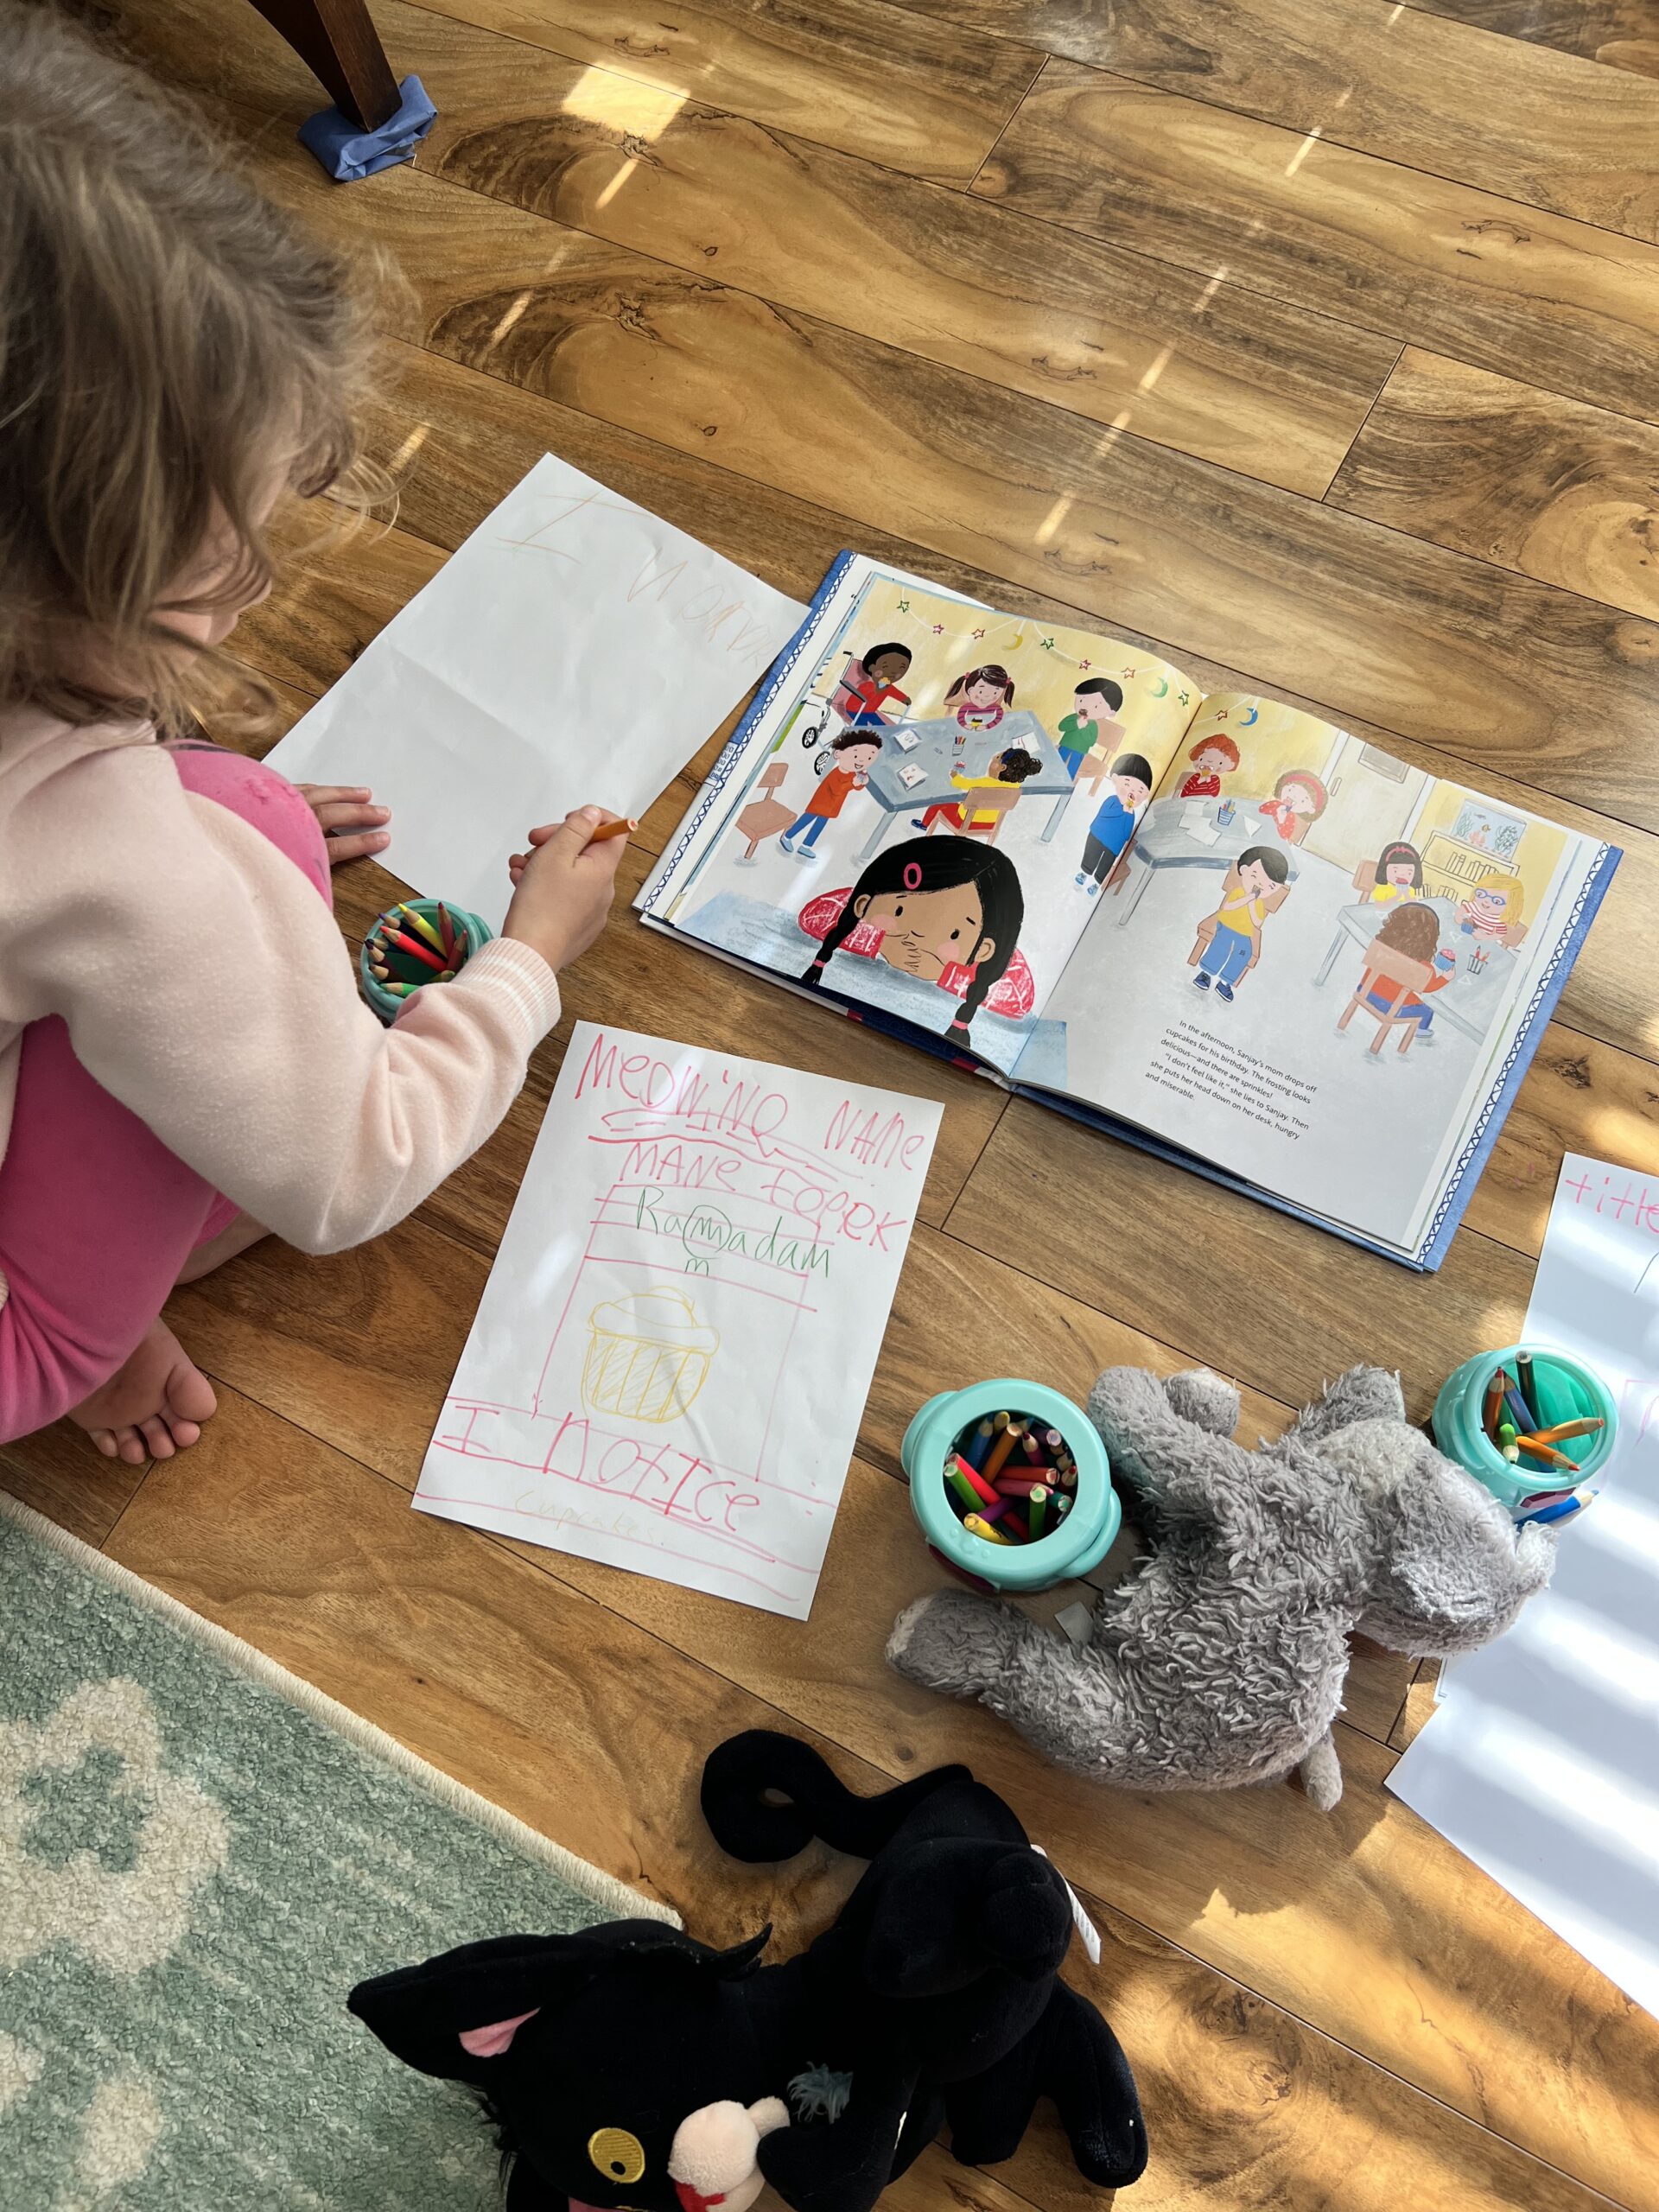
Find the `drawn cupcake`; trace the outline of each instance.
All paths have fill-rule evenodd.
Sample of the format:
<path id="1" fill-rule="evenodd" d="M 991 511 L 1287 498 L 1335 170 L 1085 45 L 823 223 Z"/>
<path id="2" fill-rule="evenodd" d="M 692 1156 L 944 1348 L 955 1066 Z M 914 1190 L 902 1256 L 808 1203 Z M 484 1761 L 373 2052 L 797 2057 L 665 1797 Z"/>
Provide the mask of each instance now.
<path id="1" fill-rule="evenodd" d="M 589 1410 L 654 1424 L 668 1422 L 688 1411 L 702 1387 L 721 1341 L 718 1331 L 700 1322 L 690 1298 L 678 1290 L 660 1287 L 598 1306 L 589 1316 L 590 1336 L 582 1376 L 582 1398 Z"/>

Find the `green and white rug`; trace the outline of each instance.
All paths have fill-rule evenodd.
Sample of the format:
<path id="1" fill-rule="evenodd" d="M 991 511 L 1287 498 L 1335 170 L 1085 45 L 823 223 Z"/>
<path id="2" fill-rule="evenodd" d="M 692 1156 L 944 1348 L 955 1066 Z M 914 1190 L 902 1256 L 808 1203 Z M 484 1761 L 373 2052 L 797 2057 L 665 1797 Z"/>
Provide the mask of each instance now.
<path id="1" fill-rule="evenodd" d="M 494 2147 L 468 2097 L 398 2067 L 344 2010 L 354 1981 L 461 1942 L 521 1929 L 567 1931 L 613 1917 L 669 1915 L 452 1782 L 295 1677 L 10 1499 L 0 1497 L 0 2212 L 485 2212 L 499 2202 Z"/>

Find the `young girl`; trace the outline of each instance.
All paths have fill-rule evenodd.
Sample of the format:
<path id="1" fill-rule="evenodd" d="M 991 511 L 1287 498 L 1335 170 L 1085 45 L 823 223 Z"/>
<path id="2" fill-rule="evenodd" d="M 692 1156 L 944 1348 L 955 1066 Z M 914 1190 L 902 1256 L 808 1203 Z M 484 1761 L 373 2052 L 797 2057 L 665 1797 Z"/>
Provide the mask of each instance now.
<path id="1" fill-rule="evenodd" d="M 1311 772 L 1290 771 L 1281 776 L 1276 782 L 1274 798 L 1262 802 L 1259 811 L 1273 823 L 1283 842 L 1301 843 L 1313 823 L 1324 812 L 1329 798 L 1322 780 Z"/>
<path id="2" fill-rule="evenodd" d="M 1007 670 L 999 664 L 988 664 L 970 670 L 957 678 L 947 692 L 944 703 L 954 713 L 961 732 L 994 730 L 1014 700 L 1014 684 Z"/>
<path id="3" fill-rule="evenodd" d="M 192 698 L 223 692 L 236 667 L 220 650 L 239 615 L 270 589 L 266 520 L 282 493 L 351 486 L 357 454 L 351 409 L 367 372 L 364 323 L 334 264 L 251 192 L 188 112 L 38 9 L 0 10 L 0 1441 L 70 1414 L 104 1453 L 136 1465 L 195 1442 L 214 1393 L 159 1315 L 168 1293 L 272 1231 L 308 1253 L 353 1246 L 398 1222 L 495 1128 L 560 1007 L 555 973 L 591 944 L 606 918 L 621 839 L 589 844 L 598 808 L 531 831 L 504 931 L 450 984 L 415 993 L 390 1031 L 362 1003 L 329 904 L 329 863 L 385 846 L 385 816 L 365 791 L 294 787 L 256 763 L 200 742 L 170 747 Z"/>
<path id="4" fill-rule="evenodd" d="M 991 847 L 963 837 L 943 841 L 913 840 L 879 854 L 860 876 L 801 981 L 819 988 L 836 953 L 861 923 L 880 932 L 875 956 L 900 971 L 950 988 L 962 988 L 957 969 L 970 971 L 946 1033 L 952 1042 L 968 1046 L 972 1020 L 1014 957 L 1025 909 L 1018 874 L 1009 859 Z"/>
<path id="5" fill-rule="evenodd" d="M 1424 882 L 1421 858 L 1415 847 L 1408 842 L 1398 841 L 1386 846 L 1376 862 L 1373 885 L 1368 894 L 1367 903 L 1387 905 L 1421 894 Z"/>
<path id="6" fill-rule="evenodd" d="M 1505 942 L 1509 931 L 1522 919 L 1522 893 L 1517 880 L 1492 873 L 1477 885 L 1471 898 L 1462 902 L 1459 908 L 1459 925 L 1464 933 L 1489 941 Z"/>
<path id="7" fill-rule="evenodd" d="M 1418 902 L 1398 906 L 1389 914 L 1373 942 L 1421 965 L 1424 980 L 1414 987 L 1377 975 L 1364 1001 L 1380 1014 L 1416 1020 L 1418 1042 L 1434 1041 L 1428 1036 L 1434 1012 L 1425 1001 L 1427 995 L 1446 987 L 1455 970 L 1455 961 L 1440 950 L 1440 920 L 1432 907 Z"/>

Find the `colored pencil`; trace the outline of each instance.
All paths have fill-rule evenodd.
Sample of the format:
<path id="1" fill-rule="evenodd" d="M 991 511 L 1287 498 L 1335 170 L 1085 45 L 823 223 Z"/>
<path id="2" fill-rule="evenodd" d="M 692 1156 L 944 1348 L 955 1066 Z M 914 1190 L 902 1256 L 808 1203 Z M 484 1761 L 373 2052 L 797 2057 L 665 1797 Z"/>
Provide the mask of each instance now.
<path id="1" fill-rule="evenodd" d="M 1535 1426 L 1536 1416 L 1534 1411 L 1538 1403 L 1534 1383 L 1531 1354 L 1522 1351 L 1516 1355 L 1516 1385 L 1517 1392 L 1529 1415 L 1528 1427 Z"/>
<path id="2" fill-rule="evenodd" d="M 1553 1445 L 1601 1431 L 1606 1425 L 1602 1417 L 1586 1417 L 1536 1429 L 1518 1440 L 1523 1445 Z"/>
<path id="3" fill-rule="evenodd" d="M 1504 1394 L 1510 1385 L 1506 1370 L 1501 1367 L 1495 1372 L 1489 1383 L 1483 1408 L 1483 1426 L 1490 1434 L 1494 1433 L 1494 1427 L 1503 1404 Z"/>
<path id="4" fill-rule="evenodd" d="M 1027 1473 L 1016 1475 L 1002 1475 L 996 1478 L 995 1486 L 997 1492 L 1004 1497 L 1028 1498 L 1037 1491 L 1047 1487 L 1036 1474 Z"/>
<path id="5" fill-rule="evenodd" d="M 1027 1529 L 1031 1541 L 1036 1541 L 1042 1535 L 1050 1493 L 1046 1487 L 1039 1484 L 1033 1490 L 1029 1502 L 1027 1518 Z"/>
<path id="6" fill-rule="evenodd" d="M 978 1517 L 990 1522 L 998 1522 L 1013 1510 L 1014 1501 L 1000 1496 L 994 1503 L 981 1504 Z"/>
<path id="7" fill-rule="evenodd" d="M 1056 1510 L 1057 1517 L 1064 1517 L 1071 1510 L 1074 1501 L 1069 1494 L 1062 1494 L 1056 1501 Z"/>
<path id="8" fill-rule="evenodd" d="M 1518 1433 L 1532 1430 L 1534 1417 L 1517 1389 L 1511 1388 L 1504 1393 L 1504 1404 Z"/>
<path id="9" fill-rule="evenodd" d="M 1033 1431 L 1027 1430 L 1020 1439 L 1021 1449 L 1027 1461 L 1035 1464 L 1043 1464 L 1041 1446 Z"/>
<path id="10" fill-rule="evenodd" d="M 988 1505 L 995 1503 L 998 1493 L 989 1480 L 960 1455 L 955 1455 L 954 1465 L 959 1473 L 970 1486 L 981 1501 Z"/>
<path id="11" fill-rule="evenodd" d="M 1000 1545 L 1010 1545 L 1014 1540 L 1008 1535 L 994 1527 L 976 1512 L 966 1516 L 963 1525 L 969 1532 L 983 1540 Z"/>
<path id="12" fill-rule="evenodd" d="M 392 911 L 436 952 L 448 957 L 447 950 L 441 934 L 432 924 L 406 904 L 403 904 Z"/>
<path id="13" fill-rule="evenodd" d="M 436 909 L 437 919 L 443 939 L 446 956 L 451 962 L 454 962 L 460 939 L 444 905 L 439 901 Z"/>
<path id="14" fill-rule="evenodd" d="M 985 1501 L 981 1497 L 977 1487 L 960 1469 L 958 1464 L 953 1462 L 944 1468 L 945 1478 L 970 1515 L 976 1514 Z"/>
<path id="15" fill-rule="evenodd" d="M 408 955 L 416 959 L 435 972 L 441 972 L 445 963 L 442 957 L 435 954 L 417 940 L 399 931 L 383 924 L 382 935 L 386 941 Z"/>
<path id="16" fill-rule="evenodd" d="M 1577 1471 L 1578 1463 L 1569 1455 L 1542 1441 L 1540 1438 L 1529 1434 L 1518 1435 L 1516 1441 L 1521 1452 L 1548 1466 Z"/>
<path id="17" fill-rule="evenodd" d="M 1010 1424 L 995 1437 L 989 1452 L 982 1465 L 981 1471 L 987 1479 L 992 1481 L 1001 1472 L 1018 1440 L 1018 1431 Z"/>
<path id="18" fill-rule="evenodd" d="M 992 1424 L 994 1431 L 999 1433 L 1011 1426 L 1011 1415 L 1005 1410 L 995 1414 Z"/>
<path id="19" fill-rule="evenodd" d="M 400 997 L 409 995 L 422 986 L 397 981 L 386 982 L 385 987 L 389 993 Z"/>
<path id="20" fill-rule="evenodd" d="M 592 833 L 588 842 L 589 845 L 631 833 L 638 830 L 639 823 L 636 819 L 620 818 L 601 826 Z"/>
<path id="21" fill-rule="evenodd" d="M 979 1423 L 963 1455 L 976 1471 L 980 1469 L 989 1449 L 995 1432 L 991 1421 L 985 1419 Z"/>

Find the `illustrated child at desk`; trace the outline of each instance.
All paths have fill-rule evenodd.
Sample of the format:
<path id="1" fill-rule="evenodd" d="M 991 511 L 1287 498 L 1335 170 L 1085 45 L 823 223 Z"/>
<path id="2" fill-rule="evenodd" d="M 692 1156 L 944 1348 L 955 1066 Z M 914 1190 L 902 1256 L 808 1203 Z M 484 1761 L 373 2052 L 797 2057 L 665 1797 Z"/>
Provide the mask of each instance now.
<path id="1" fill-rule="evenodd" d="M 1274 848 L 1258 846 L 1248 849 L 1225 874 L 1220 906 L 1198 925 L 1198 938 L 1187 963 L 1199 969 L 1193 983 L 1202 992 L 1213 987 L 1221 1001 L 1230 1002 L 1241 981 L 1260 957 L 1262 931 L 1266 917 L 1288 896 L 1288 863 L 1284 855 Z"/>
<path id="2" fill-rule="evenodd" d="M 1153 777 L 1149 762 L 1139 753 L 1123 753 L 1115 760 L 1110 769 L 1111 792 L 1096 812 L 1085 841 L 1082 866 L 1074 880 L 1092 897 L 1128 849 L 1140 818 L 1150 798 Z"/>
<path id="3" fill-rule="evenodd" d="M 833 702 L 855 727 L 885 727 L 889 719 L 880 710 L 889 701 L 908 706 L 911 697 L 898 687 L 912 662 L 911 651 L 899 642 L 884 642 L 869 648 L 861 657 L 849 661 L 836 689 Z"/>
<path id="4" fill-rule="evenodd" d="M 812 849 L 829 822 L 838 817 L 849 796 L 868 785 L 868 770 L 880 751 L 881 740 L 870 730 L 854 728 L 841 732 L 828 749 L 835 761 L 826 768 L 803 811 L 779 837 L 783 851 L 803 860 L 811 857 Z M 798 852 L 794 840 L 802 840 Z"/>
<path id="5" fill-rule="evenodd" d="M 952 770 L 951 782 L 965 794 L 963 803 L 944 802 L 929 806 L 921 817 L 914 818 L 912 825 L 930 834 L 940 820 L 957 830 L 979 833 L 995 828 L 1005 807 L 974 807 L 971 794 L 1018 785 L 1041 770 L 1041 761 L 1020 747 L 1009 747 L 992 759 L 984 775 L 971 777 L 960 769 Z"/>
<path id="6" fill-rule="evenodd" d="M 1313 822 L 1325 811 L 1329 797 L 1322 780 L 1311 772 L 1292 770 L 1278 778 L 1273 798 L 1260 803 L 1260 813 L 1272 822 L 1282 840 L 1294 844 L 1302 842 Z"/>
<path id="7" fill-rule="evenodd" d="M 946 1033 L 955 1043 L 968 1044 L 972 1020 L 1014 961 L 1025 909 L 1018 874 L 1011 861 L 990 846 L 962 838 L 940 842 L 913 840 L 876 855 L 851 888 L 801 982 L 812 988 L 821 986 L 832 959 L 855 933 L 876 939 L 848 949 L 867 950 L 895 969 L 932 983 L 960 998 Z M 812 933 L 824 924 L 810 906 L 800 919 Z M 1028 973 L 1021 999 L 1028 1006 L 1031 994 Z"/>
<path id="8" fill-rule="evenodd" d="M 1434 1010 L 1425 1002 L 1428 995 L 1445 988 L 1456 973 L 1455 956 L 1440 949 L 1439 918 L 1429 906 L 1414 902 L 1397 907 L 1389 915 L 1372 944 L 1399 954 L 1407 961 L 1420 963 L 1424 980 L 1413 985 L 1375 973 L 1363 1001 L 1380 1014 L 1416 1020 L 1418 1043 L 1433 1043 L 1429 1034 Z"/>
<path id="9" fill-rule="evenodd" d="M 1422 860 L 1416 848 L 1406 841 L 1397 841 L 1384 847 L 1376 861 L 1374 880 L 1364 903 L 1384 906 L 1421 896 L 1424 887 Z"/>
<path id="10" fill-rule="evenodd" d="M 1122 690 L 1117 683 L 1106 677 L 1089 677 L 1079 683 L 1075 690 L 1072 712 L 1060 718 L 1058 743 L 1068 774 L 1075 784 L 1085 759 L 1096 747 L 1110 752 L 1125 735 L 1123 726 L 1116 718 L 1122 703 Z"/>
<path id="11" fill-rule="evenodd" d="M 967 732 L 995 729 L 1014 702 L 1015 685 L 1005 667 L 994 664 L 974 668 L 958 677 L 947 691 L 944 703 L 954 714 L 959 727 L 958 745 L 963 742 Z"/>
<path id="12" fill-rule="evenodd" d="M 1521 920 L 1524 897 L 1517 880 L 1492 873 L 1483 879 L 1476 887 L 1471 898 L 1462 902 L 1458 910 L 1459 926 L 1465 934 L 1489 941 L 1507 941 L 1509 932 Z"/>
<path id="13" fill-rule="evenodd" d="M 1199 740 L 1187 755 L 1193 766 L 1179 785 L 1178 796 L 1184 799 L 1220 798 L 1222 777 L 1236 770 L 1240 759 L 1239 748 L 1231 739 L 1218 732 Z"/>

